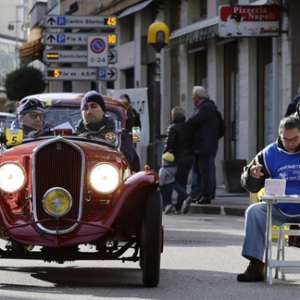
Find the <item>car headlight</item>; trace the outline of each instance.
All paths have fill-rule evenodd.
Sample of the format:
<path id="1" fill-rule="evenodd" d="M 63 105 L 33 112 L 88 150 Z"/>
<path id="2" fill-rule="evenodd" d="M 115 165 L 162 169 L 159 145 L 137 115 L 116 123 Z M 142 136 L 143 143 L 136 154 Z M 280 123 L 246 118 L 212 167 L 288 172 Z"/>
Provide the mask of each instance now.
<path id="1" fill-rule="evenodd" d="M 104 163 L 95 166 L 92 170 L 90 174 L 90 183 L 93 188 L 94 189 L 98 192 L 106 194 L 111 193 L 115 191 L 119 185 L 120 182 L 119 171 L 117 168 L 110 164 Z"/>
<path id="2" fill-rule="evenodd" d="M 24 186 L 26 178 L 24 169 L 17 163 L 12 162 L 8 162 L 3 164 L 0 166 L 0 189 L 8 193 L 13 193 L 18 191 Z"/>
<path id="3" fill-rule="evenodd" d="M 72 206 L 72 197 L 70 193 L 65 189 L 60 187 L 50 188 L 44 195 L 42 201 L 45 212 L 51 216 L 56 217 L 56 218 L 61 217 L 67 214 L 70 210 Z"/>

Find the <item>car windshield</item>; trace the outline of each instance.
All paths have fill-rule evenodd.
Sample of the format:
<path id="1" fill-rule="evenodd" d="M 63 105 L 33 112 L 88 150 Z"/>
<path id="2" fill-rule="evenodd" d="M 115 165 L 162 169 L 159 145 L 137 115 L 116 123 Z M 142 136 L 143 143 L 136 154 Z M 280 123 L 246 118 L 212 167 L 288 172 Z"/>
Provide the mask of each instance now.
<path id="1" fill-rule="evenodd" d="M 10 128 L 11 123 L 14 121 L 15 117 L 13 116 L 0 116 L 0 121 L 1 127 L 8 128 Z"/>
<path id="2" fill-rule="evenodd" d="M 51 107 L 46 110 L 46 117 L 45 121 L 48 127 L 53 128 L 58 127 L 62 125 L 67 124 L 71 125 L 73 129 L 75 129 L 79 122 L 81 118 L 81 113 L 78 107 Z M 106 111 L 106 114 L 114 120 L 116 125 L 116 128 L 118 128 L 120 119 L 117 113 L 113 111 Z"/>

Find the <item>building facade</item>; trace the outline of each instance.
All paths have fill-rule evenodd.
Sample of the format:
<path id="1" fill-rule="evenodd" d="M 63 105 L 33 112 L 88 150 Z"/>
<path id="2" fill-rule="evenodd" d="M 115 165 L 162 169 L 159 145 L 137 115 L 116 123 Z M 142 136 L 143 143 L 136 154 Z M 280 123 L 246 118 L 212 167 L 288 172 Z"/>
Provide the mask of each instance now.
<path id="1" fill-rule="evenodd" d="M 118 36 L 118 80 L 108 85 L 109 88 L 122 88 L 149 87 L 153 80 L 155 65 L 154 51 L 146 42 L 148 26 L 157 19 L 169 25 L 171 33 L 169 46 L 162 50 L 161 111 L 161 133 L 164 133 L 170 121 L 170 111 L 173 106 L 180 105 L 186 110 L 189 116 L 192 112 L 191 92 L 194 85 L 204 85 L 223 113 L 226 125 L 225 137 L 220 141 L 217 159 L 218 183 L 223 182 L 222 161 L 249 160 L 255 153 L 277 137 L 278 122 L 284 114 L 287 106 L 295 94 L 300 82 L 300 67 L 298 51 L 300 45 L 299 24 L 300 0 L 262 0 L 258 1 L 244 0 L 217 0 L 213 1 L 203 0 L 180 0 L 170 1 L 166 0 L 126 1 L 85 1 L 61 0 L 59 13 L 63 14 L 76 6 L 74 14 L 83 15 L 115 15 L 119 17 Z M 218 36 L 219 6 L 226 5 L 280 5 L 280 33 L 277 37 L 223 38 Z M 68 84 L 70 89 L 81 91 L 93 88 L 92 83 Z M 56 88 L 63 90 L 62 83 L 57 83 Z"/>

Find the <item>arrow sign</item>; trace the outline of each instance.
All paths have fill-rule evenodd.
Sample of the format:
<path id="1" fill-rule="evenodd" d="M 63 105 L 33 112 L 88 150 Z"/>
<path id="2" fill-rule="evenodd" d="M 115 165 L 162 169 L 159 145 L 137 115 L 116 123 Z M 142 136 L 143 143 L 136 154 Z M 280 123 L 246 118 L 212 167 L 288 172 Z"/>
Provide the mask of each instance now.
<path id="1" fill-rule="evenodd" d="M 108 64 L 113 64 L 117 63 L 118 57 L 118 53 L 116 49 L 108 49 Z"/>
<path id="2" fill-rule="evenodd" d="M 53 32 L 49 31 L 44 33 L 44 39 L 43 43 L 46 45 L 82 45 L 86 46 L 88 42 L 88 37 L 91 36 L 91 33 L 73 33 L 57 32 Z M 109 46 L 113 46 L 116 44 L 117 36 L 115 33 L 101 33 L 101 35 L 106 36 Z"/>
<path id="3" fill-rule="evenodd" d="M 45 79 L 48 80 L 75 80 L 73 81 L 80 80 L 97 80 L 97 69 L 95 68 L 47 68 L 46 71 Z"/>
<path id="4" fill-rule="evenodd" d="M 93 16 L 84 16 L 64 15 L 48 15 L 46 18 L 45 24 L 47 28 L 90 28 L 115 29 L 115 28 L 117 24 L 117 20 L 115 17 Z"/>
<path id="5" fill-rule="evenodd" d="M 49 45 L 87 45 L 88 37 L 92 34 L 84 33 L 72 33 L 58 32 L 60 33 L 54 32 L 46 32 L 44 35 L 44 44 Z"/>
<path id="6" fill-rule="evenodd" d="M 117 70 L 116 68 L 104 67 L 100 67 L 99 70 L 99 80 L 102 81 L 113 81 L 117 80 Z"/>
<path id="7" fill-rule="evenodd" d="M 55 62 L 62 63 L 86 63 L 87 61 L 87 51 L 83 50 L 45 50 L 44 53 L 44 57 L 43 61 L 47 63 L 51 63 Z"/>

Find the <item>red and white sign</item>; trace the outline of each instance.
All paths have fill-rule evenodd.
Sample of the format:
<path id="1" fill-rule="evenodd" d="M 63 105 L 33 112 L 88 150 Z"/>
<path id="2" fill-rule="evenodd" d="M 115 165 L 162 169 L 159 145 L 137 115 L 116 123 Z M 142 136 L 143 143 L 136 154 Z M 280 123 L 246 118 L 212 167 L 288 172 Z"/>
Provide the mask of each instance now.
<path id="1" fill-rule="evenodd" d="M 279 25 L 280 17 L 280 7 L 276 5 L 262 5 L 258 6 L 250 5 L 240 6 L 221 6 L 219 9 L 219 37 L 244 37 L 267 36 L 278 36 L 280 29 Z"/>

